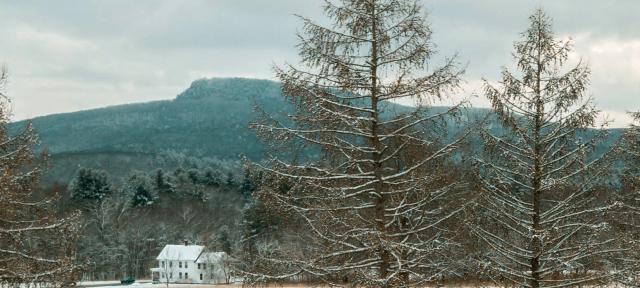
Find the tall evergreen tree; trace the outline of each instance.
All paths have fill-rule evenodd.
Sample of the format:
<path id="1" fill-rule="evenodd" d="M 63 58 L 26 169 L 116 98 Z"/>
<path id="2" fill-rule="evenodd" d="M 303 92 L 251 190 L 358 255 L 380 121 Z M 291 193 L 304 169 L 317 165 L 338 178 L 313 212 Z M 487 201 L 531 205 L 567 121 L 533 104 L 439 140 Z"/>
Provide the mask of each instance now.
<path id="1" fill-rule="evenodd" d="M 291 126 L 268 117 L 253 126 L 260 135 L 276 146 L 292 144 L 319 148 L 322 157 L 302 165 L 277 159 L 260 166 L 263 173 L 258 194 L 265 205 L 292 217 L 299 217 L 307 229 L 297 235 L 305 243 L 297 249 L 265 256 L 267 271 L 247 271 L 248 280 L 277 280 L 302 275 L 329 282 L 346 281 L 354 285 L 382 287 L 414 285 L 432 280 L 449 269 L 444 251 L 451 243 L 446 231 L 439 226 L 452 218 L 460 208 L 450 206 L 461 202 L 444 200 L 457 183 L 442 181 L 448 155 L 457 147 L 460 139 L 446 143 L 441 124 L 444 117 L 455 114 L 459 106 L 434 114 L 427 109 L 426 103 L 445 97 L 446 93 L 456 89 L 462 72 L 451 58 L 429 75 L 419 75 L 432 55 L 431 30 L 426 24 L 419 3 L 411 0 L 343 0 L 325 2 L 324 11 L 334 24 L 326 28 L 305 17 L 298 47 L 304 70 L 295 67 L 275 68 L 285 95 L 295 106 L 295 114 L 289 117 Z M 389 111 L 388 102 L 412 97 L 423 105 L 412 111 Z"/>
<path id="2" fill-rule="evenodd" d="M 155 181 L 155 189 L 157 192 L 157 194 L 165 194 L 172 195 L 176 192 L 175 189 L 175 184 L 172 183 L 172 180 L 170 176 L 166 174 L 165 173 L 162 169 L 157 169 L 155 175 L 154 179 Z"/>
<path id="3" fill-rule="evenodd" d="M 31 125 L 14 136 L 9 135 L 6 128 L 8 122 L 7 97 L 0 92 L 0 287 L 30 287 L 48 282 L 49 287 L 67 287 L 74 286 L 77 279 L 79 269 L 75 262 L 75 245 L 78 233 L 77 217 L 73 216 L 66 218 L 57 217 L 52 205 L 55 199 L 48 198 L 41 200 L 31 195 L 42 171 L 41 166 L 36 163 L 33 152 L 37 137 Z M 5 87 L 6 75 L 3 70 L 0 79 L 0 87 Z"/>
<path id="4" fill-rule="evenodd" d="M 78 199 L 83 199 L 96 200 L 100 201 L 111 194 L 112 190 L 112 187 L 109 181 L 108 174 L 104 171 L 85 168 L 80 168 L 75 179 L 70 183 L 69 189 L 73 198 Z"/>
<path id="5" fill-rule="evenodd" d="M 222 182 L 221 177 L 221 172 L 218 170 L 214 170 L 210 167 L 209 167 L 205 170 L 204 175 L 202 180 L 203 184 L 204 184 L 210 187 L 220 187 Z"/>
<path id="6" fill-rule="evenodd" d="M 123 190 L 123 194 L 131 198 L 131 206 L 136 207 L 149 206 L 153 204 L 158 198 L 156 191 L 154 191 L 151 179 L 149 177 L 146 173 L 139 171 L 133 171 L 129 177 L 124 185 Z"/>
<path id="7" fill-rule="evenodd" d="M 593 150 L 600 138 L 596 136 L 589 138 L 584 131 L 593 126 L 598 112 L 590 99 L 584 96 L 588 83 L 589 69 L 581 63 L 567 69 L 563 69 L 571 48 L 570 42 L 556 40 L 552 32 L 550 18 L 540 9 L 529 17 L 530 25 L 522 35 L 523 39 L 515 43 L 514 56 L 519 74 L 503 69 L 500 88 L 485 82 L 485 94 L 491 102 L 494 112 L 507 130 L 503 135 L 486 131 L 483 134 L 489 158 L 478 159 L 482 182 L 482 195 L 479 205 L 484 222 L 474 228 L 475 233 L 493 249 L 487 255 L 487 266 L 506 281 L 524 287 L 567 287 L 605 279 L 609 274 L 604 265 L 611 240 L 603 235 L 608 226 L 602 219 L 603 213 L 609 207 L 599 200 L 594 188 L 607 172 L 604 168 L 604 158 L 594 154 Z"/>

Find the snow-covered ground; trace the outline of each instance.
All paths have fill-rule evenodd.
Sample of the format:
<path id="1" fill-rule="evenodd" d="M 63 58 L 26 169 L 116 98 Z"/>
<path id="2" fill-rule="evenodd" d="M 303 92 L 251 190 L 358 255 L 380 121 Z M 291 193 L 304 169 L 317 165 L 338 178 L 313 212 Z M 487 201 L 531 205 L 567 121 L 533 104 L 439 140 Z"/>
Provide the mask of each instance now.
<path id="1" fill-rule="evenodd" d="M 162 288 L 166 287 L 165 284 L 153 284 L 149 281 L 142 280 L 141 282 L 128 285 L 120 285 L 118 281 L 103 281 L 83 282 L 79 283 L 79 287 L 121 288 L 123 287 L 142 288 Z M 169 288 L 241 288 L 243 284 L 237 283 L 239 284 L 170 284 Z M 477 288 L 481 287 L 486 288 L 490 286 L 478 285 L 447 285 L 446 288 Z M 291 284 L 287 285 L 275 285 L 272 287 L 285 288 L 319 287 L 317 286 L 307 286 L 303 284 Z M 619 288 L 624 286 L 611 285 L 603 287 L 604 286 L 592 287 L 595 288 Z"/>
<path id="2" fill-rule="evenodd" d="M 99 281 L 83 282 L 79 283 L 79 287 L 113 288 L 117 287 L 120 288 L 124 287 L 141 288 L 163 288 L 167 286 L 164 284 L 153 284 L 148 281 L 142 281 L 134 283 L 130 285 L 121 285 L 119 281 Z M 205 284 L 169 284 L 169 288 L 186 288 L 190 287 L 197 288 L 231 288 L 233 287 L 238 288 L 243 286 L 240 284 L 223 285 Z"/>

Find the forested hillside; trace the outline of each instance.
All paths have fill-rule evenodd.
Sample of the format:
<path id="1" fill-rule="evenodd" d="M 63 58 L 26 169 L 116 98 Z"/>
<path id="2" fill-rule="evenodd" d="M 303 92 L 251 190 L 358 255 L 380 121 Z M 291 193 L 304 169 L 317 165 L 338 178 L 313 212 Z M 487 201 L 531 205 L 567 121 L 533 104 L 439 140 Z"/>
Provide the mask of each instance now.
<path id="1" fill-rule="evenodd" d="M 127 175 L 129 170 L 148 170 L 160 167 L 165 168 L 175 167 L 181 157 L 204 157 L 225 160 L 239 160 L 242 155 L 257 162 L 268 156 L 264 145 L 248 127 L 257 118 L 256 107 L 271 115 L 282 116 L 293 109 L 282 95 L 280 84 L 274 81 L 238 78 L 214 78 L 196 80 L 191 86 L 172 100 L 133 104 L 38 117 L 31 120 L 40 138 L 40 148 L 46 148 L 52 158 L 50 170 L 44 177 L 45 183 L 69 181 L 79 166 L 104 169 L 118 178 Z M 462 121 L 480 120 L 489 110 L 481 108 L 471 108 L 462 112 Z M 410 107 L 389 103 L 384 111 L 388 115 L 404 111 Z M 10 130 L 15 132 L 26 125 L 27 121 L 20 121 L 10 124 Z M 611 137 L 607 144 L 611 144 L 620 134 L 620 130 L 612 130 Z M 443 112 L 446 107 L 432 107 L 433 113 Z M 492 117 L 487 125 L 500 130 Z M 457 125 L 449 125 L 449 129 L 459 129 Z"/>
<path id="2" fill-rule="evenodd" d="M 236 158 L 241 154 L 254 158 L 260 158 L 263 152 L 262 146 L 257 143 L 256 138 L 247 128 L 253 114 L 253 107 L 257 105 L 270 112 L 285 108 L 277 83 L 271 81 L 248 79 L 202 79 L 193 82 L 190 87 L 173 100 L 124 105 L 77 112 L 39 117 L 31 120 L 39 133 L 42 144 L 53 155 L 78 152 L 132 152 L 155 153 L 171 151 L 182 152 L 192 155 L 225 158 Z M 25 125 L 25 120 L 11 125 L 14 129 Z"/>

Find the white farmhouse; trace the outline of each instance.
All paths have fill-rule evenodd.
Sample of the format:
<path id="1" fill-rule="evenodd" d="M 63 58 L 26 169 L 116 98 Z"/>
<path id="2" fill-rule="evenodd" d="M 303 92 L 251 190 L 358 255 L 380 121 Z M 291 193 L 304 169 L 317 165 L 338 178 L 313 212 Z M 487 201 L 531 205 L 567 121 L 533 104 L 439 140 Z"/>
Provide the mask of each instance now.
<path id="1" fill-rule="evenodd" d="M 152 279 L 157 280 L 161 283 L 186 283 L 193 284 L 216 283 L 225 283 L 229 278 L 229 265 L 228 261 L 229 257 L 223 252 L 205 252 L 205 247 L 198 245 L 188 245 L 166 245 L 157 257 L 158 263 L 158 268 L 151 268 L 152 275 Z"/>

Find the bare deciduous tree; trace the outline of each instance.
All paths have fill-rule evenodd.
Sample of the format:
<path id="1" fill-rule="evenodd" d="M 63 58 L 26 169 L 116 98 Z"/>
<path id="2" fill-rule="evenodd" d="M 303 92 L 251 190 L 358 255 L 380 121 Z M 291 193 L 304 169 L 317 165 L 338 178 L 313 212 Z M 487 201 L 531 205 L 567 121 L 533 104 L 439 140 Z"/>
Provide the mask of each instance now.
<path id="1" fill-rule="evenodd" d="M 164 280 L 165 287 L 167 287 L 168 288 L 173 281 L 173 275 L 176 274 L 177 276 L 177 267 L 175 267 L 174 262 L 171 258 L 167 260 L 161 260 L 161 264 L 160 267 L 162 272 L 160 280 Z M 181 259 L 181 254 L 178 254 L 176 258 Z"/>
<path id="2" fill-rule="evenodd" d="M 486 265 L 498 275 L 500 280 L 527 287 L 565 287 L 603 280 L 609 275 L 604 264 L 612 239 L 602 236 L 608 225 L 602 219 L 603 214 L 610 206 L 599 199 L 594 188 L 607 172 L 603 164 L 605 158 L 592 152 L 599 140 L 598 133 L 592 137 L 585 130 L 594 126 L 597 112 L 590 98 L 584 96 L 588 81 L 589 69 L 581 63 L 564 71 L 563 67 L 568 58 L 571 47 L 570 42 L 557 41 L 552 33 L 550 18 L 540 9 L 529 18 L 530 26 L 522 35 L 523 39 L 515 43 L 514 57 L 520 74 L 515 74 L 504 68 L 500 88 L 486 81 L 485 92 L 498 118 L 507 130 L 501 134 L 484 131 L 484 139 L 489 157 L 478 160 L 483 192 L 479 205 L 482 224 L 474 227 L 474 232 L 492 248 L 486 255 Z"/>
<path id="3" fill-rule="evenodd" d="M 447 160 L 460 143 L 459 135 L 447 138 L 443 126 L 446 118 L 455 116 L 462 104 L 433 113 L 425 104 L 443 97 L 457 88 L 462 70 L 457 67 L 453 57 L 424 77 L 416 73 L 427 68 L 427 62 L 434 52 L 430 41 L 431 31 L 426 23 L 417 0 L 344 0 L 325 2 L 324 11 L 334 24 L 328 28 L 302 17 L 304 24 L 298 47 L 304 69 L 299 69 L 291 65 L 275 69 L 284 91 L 296 109 L 286 122 L 267 117 L 252 126 L 260 135 L 276 146 L 284 143 L 307 146 L 311 151 L 320 151 L 320 158 L 300 164 L 275 159 L 260 167 L 263 174 L 259 196 L 267 205 L 293 217 L 300 217 L 305 229 L 296 235 L 306 244 L 295 251 L 281 251 L 263 255 L 268 271 L 245 271 L 249 280 L 260 281 L 291 279 L 302 274 L 314 279 L 337 284 L 342 281 L 357 285 L 381 287 L 415 285 L 433 280 L 448 270 L 446 251 L 452 243 L 444 223 L 451 220 L 460 209 L 459 202 L 445 200 L 458 183 L 446 180 Z M 394 111 L 390 102 L 412 97 L 422 104 L 419 108 Z"/>

